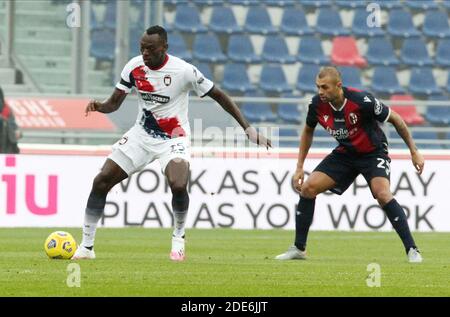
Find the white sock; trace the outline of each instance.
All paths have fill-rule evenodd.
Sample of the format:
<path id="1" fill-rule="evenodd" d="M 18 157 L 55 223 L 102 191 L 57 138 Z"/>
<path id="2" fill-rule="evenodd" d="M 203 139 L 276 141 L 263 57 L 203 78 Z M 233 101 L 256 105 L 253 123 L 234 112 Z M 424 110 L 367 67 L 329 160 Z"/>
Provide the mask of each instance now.
<path id="1" fill-rule="evenodd" d="M 181 238 L 182 237 L 185 235 L 185 222 L 187 214 L 187 210 L 183 211 L 175 211 L 175 209 L 173 213 L 174 215 L 174 227 L 173 236 Z"/>
<path id="2" fill-rule="evenodd" d="M 94 243 L 97 225 L 98 221 L 101 217 L 101 214 L 94 214 L 86 212 L 84 220 L 83 231 L 83 237 L 82 241 L 81 246 L 86 247 L 93 247 Z"/>

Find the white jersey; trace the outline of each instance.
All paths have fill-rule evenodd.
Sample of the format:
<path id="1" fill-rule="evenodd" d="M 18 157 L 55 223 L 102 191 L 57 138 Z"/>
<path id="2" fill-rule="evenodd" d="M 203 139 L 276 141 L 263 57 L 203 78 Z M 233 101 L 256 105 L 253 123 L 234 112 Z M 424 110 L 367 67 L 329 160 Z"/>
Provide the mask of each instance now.
<path id="1" fill-rule="evenodd" d="M 165 139 L 190 135 L 190 128 L 188 118 L 188 109 L 189 91 L 194 90 L 201 97 L 205 96 L 215 85 L 208 79 L 194 66 L 177 57 L 167 54 L 164 62 L 158 69 L 153 69 L 146 66 L 141 55 L 132 58 L 125 66 L 121 74 L 121 80 L 115 87 L 129 93 L 133 87 L 137 90 L 138 96 L 139 111 L 136 124 L 140 126 L 150 135 L 154 137 L 161 137 Z"/>

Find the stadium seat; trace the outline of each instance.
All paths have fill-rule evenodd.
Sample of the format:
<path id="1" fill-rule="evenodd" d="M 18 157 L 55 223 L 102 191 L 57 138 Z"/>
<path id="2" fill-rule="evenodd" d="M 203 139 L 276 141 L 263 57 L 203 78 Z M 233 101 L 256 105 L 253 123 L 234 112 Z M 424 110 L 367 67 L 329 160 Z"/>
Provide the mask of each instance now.
<path id="1" fill-rule="evenodd" d="M 439 8 L 438 7 L 437 3 L 433 0 L 405 0 L 405 5 L 411 9 L 427 11 L 428 10 L 435 9 Z"/>
<path id="2" fill-rule="evenodd" d="M 347 87 L 351 87 L 355 88 L 359 90 L 366 90 L 366 88 L 362 85 L 361 78 L 361 72 L 359 68 L 353 67 L 339 67 L 339 70 L 341 74 L 343 85 Z"/>
<path id="3" fill-rule="evenodd" d="M 298 2 L 305 8 L 307 8 L 314 9 L 324 7 L 328 7 L 332 5 L 332 2 L 328 0 L 302 0 Z"/>
<path id="4" fill-rule="evenodd" d="M 214 76 L 212 72 L 209 64 L 205 63 L 198 63 L 200 64 L 196 65 L 199 71 L 208 79 L 209 79 L 214 82 L 215 81 Z"/>
<path id="5" fill-rule="evenodd" d="M 141 28 L 134 27 L 129 29 L 129 57 L 131 58 L 141 54 L 140 49 L 140 41 L 143 32 Z"/>
<path id="6" fill-rule="evenodd" d="M 223 78 L 223 88 L 232 93 L 245 93 L 255 91 L 256 89 L 250 82 L 247 72 L 246 65 L 242 64 L 236 64 L 230 63 L 225 65 Z"/>
<path id="7" fill-rule="evenodd" d="M 257 63 L 261 62 L 261 57 L 255 54 L 254 48 L 252 43 L 248 35 L 234 35 L 234 34 L 230 36 L 228 46 L 227 53 L 228 51 L 228 56 L 233 62 L 252 63 Z"/>
<path id="8" fill-rule="evenodd" d="M 245 102 L 241 107 L 244 116 L 251 122 L 276 122 L 277 118 L 276 114 L 272 110 L 270 104 L 263 102 Z M 248 93 L 244 95 L 247 97 L 265 97 L 265 95 L 261 93 L 257 92 L 252 93 Z"/>
<path id="9" fill-rule="evenodd" d="M 448 9 L 450 9 L 450 1 L 445 0 L 447 1 L 442 1 L 441 4 L 443 7 L 443 8 Z"/>
<path id="10" fill-rule="evenodd" d="M 273 34 L 277 32 L 276 28 L 272 24 L 271 20 L 266 8 L 262 7 L 255 7 L 250 10 L 248 10 L 245 22 L 245 30 L 250 33 L 260 34 L 264 35 Z"/>
<path id="11" fill-rule="evenodd" d="M 341 18 L 338 12 L 331 8 L 326 7 L 320 9 L 317 17 L 316 30 L 318 32 L 321 34 L 331 36 L 342 36 L 351 34 L 348 30 L 343 27 Z"/>
<path id="12" fill-rule="evenodd" d="M 399 61 L 395 54 L 391 41 L 384 38 L 380 38 L 371 38 L 368 43 L 368 48 L 366 56 L 367 61 L 371 65 L 375 65 L 394 66 L 399 64 Z"/>
<path id="13" fill-rule="evenodd" d="M 183 37 L 178 33 L 172 33 L 168 35 L 168 40 L 169 44 L 168 53 L 172 55 L 176 56 L 188 62 L 192 61 L 192 53 L 188 50 L 185 42 Z"/>
<path id="14" fill-rule="evenodd" d="M 434 95 L 429 98 L 429 102 L 427 106 L 427 110 L 425 116 L 428 122 L 434 125 L 443 126 L 450 126 L 450 101 L 448 97 L 443 95 Z M 448 102 L 448 106 L 442 106 L 434 105 L 433 101 L 444 101 Z"/>
<path id="15" fill-rule="evenodd" d="M 185 5 L 177 5 L 175 14 L 174 29 L 178 30 L 182 32 L 199 33 L 207 31 L 206 27 L 202 24 L 200 18 L 198 10 L 195 6 Z"/>
<path id="16" fill-rule="evenodd" d="M 279 146 L 282 147 L 293 147 L 298 148 L 299 144 L 299 136 L 298 131 L 297 129 L 287 128 L 281 127 L 279 130 Z"/>
<path id="17" fill-rule="evenodd" d="M 260 81 L 260 87 L 264 92 L 269 93 L 277 93 L 279 94 L 285 92 L 292 92 L 292 87 L 287 83 L 285 74 L 281 66 L 277 65 L 264 65 L 261 72 Z"/>
<path id="18" fill-rule="evenodd" d="M 288 48 L 286 42 L 284 38 L 278 35 L 270 35 L 265 37 L 265 40 L 261 56 L 264 61 L 270 63 L 276 63 L 291 64 L 296 62 L 296 58 L 289 54 Z"/>
<path id="19" fill-rule="evenodd" d="M 395 94 L 404 93 L 404 89 L 400 85 L 397 78 L 396 71 L 393 67 L 387 66 L 379 66 L 374 68 L 374 73 L 373 75 L 371 88 L 375 93 L 390 94 Z"/>
<path id="20" fill-rule="evenodd" d="M 219 63 L 224 63 L 227 59 L 225 55 L 222 52 L 219 41 L 217 37 L 214 33 L 209 34 L 200 34 L 196 36 L 193 45 L 193 57 L 199 61 L 204 62 Z"/>
<path id="21" fill-rule="evenodd" d="M 350 66 L 365 67 L 367 64 L 366 60 L 360 55 L 357 48 L 355 39 L 352 37 L 335 37 L 333 40 L 333 44 L 331 56 L 331 60 L 333 64 L 337 65 L 346 66 Z"/>
<path id="22" fill-rule="evenodd" d="M 427 95 L 427 96 L 435 94 L 440 94 L 441 92 L 437 85 L 434 77 L 431 68 L 425 67 L 420 67 L 411 69 L 411 74 L 409 84 L 409 89 L 411 93 L 418 95 Z"/>
<path id="23" fill-rule="evenodd" d="M 299 62 L 305 63 L 320 64 L 320 65 L 329 63 L 329 58 L 326 56 L 324 54 L 321 42 L 318 38 L 311 36 L 306 36 L 301 38 L 298 50 L 297 58 Z"/>
<path id="24" fill-rule="evenodd" d="M 307 23 L 306 17 L 304 11 L 300 9 L 296 8 L 288 8 L 290 7 L 284 9 L 280 27 L 281 31 L 288 35 L 309 35 L 313 34 L 313 30 Z"/>
<path id="25" fill-rule="evenodd" d="M 413 131 L 412 134 L 413 139 L 414 139 L 416 144 L 419 149 L 441 149 L 445 147 L 444 144 L 439 141 L 439 138 L 437 133 L 433 131 Z"/>
<path id="26" fill-rule="evenodd" d="M 230 4 L 234 5 L 251 6 L 255 6 L 260 4 L 260 1 L 258 0 L 228 0 Z"/>
<path id="27" fill-rule="evenodd" d="M 213 31 L 217 33 L 235 34 L 242 32 L 242 28 L 238 25 L 234 14 L 231 8 L 227 7 L 223 7 L 214 7 L 212 13 L 209 25 L 209 28 Z"/>
<path id="28" fill-rule="evenodd" d="M 90 14 L 90 27 L 91 31 L 96 30 L 102 28 L 101 24 L 98 21 L 95 12 L 92 8 L 92 6 L 91 5 Z"/>
<path id="29" fill-rule="evenodd" d="M 414 104 L 414 100 L 413 96 L 409 95 L 391 95 L 390 101 L 392 102 L 390 108 L 399 114 L 408 125 L 420 125 L 424 123 L 425 119 L 417 112 L 417 108 Z M 409 101 L 412 103 L 404 105 L 395 104 L 395 101 Z"/>
<path id="30" fill-rule="evenodd" d="M 278 117 L 286 123 L 298 124 L 301 123 L 301 113 L 299 109 L 299 105 L 298 104 L 286 103 L 280 103 L 279 105 L 278 103 L 277 111 Z M 295 96 L 291 94 L 285 94 L 280 96 L 282 97 L 280 98 L 300 98 L 297 96 Z"/>
<path id="31" fill-rule="evenodd" d="M 104 16 L 103 25 L 106 27 L 111 29 L 115 29 L 116 27 L 116 19 L 117 21 L 116 14 L 117 16 L 116 12 L 117 8 L 116 1 L 110 1 L 112 2 L 107 2 Z"/>
<path id="32" fill-rule="evenodd" d="M 347 9 L 366 8 L 369 2 L 368 1 L 360 0 L 336 0 L 335 2 L 338 7 L 340 8 Z"/>
<path id="33" fill-rule="evenodd" d="M 296 88 L 302 93 L 308 92 L 312 93 L 316 93 L 317 92 L 316 83 L 316 77 L 319 71 L 319 67 L 318 65 L 310 64 L 304 64 L 300 69 L 298 74 Z"/>
<path id="34" fill-rule="evenodd" d="M 438 10 L 431 10 L 426 13 L 425 19 L 422 31 L 425 36 L 441 38 L 446 38 L 450 37 L 450 28 L 448 20 L 448 14 Z"/>
<path id="35" fill-rule="evenodd" d="M 438 42 L 438 44 L 436 50 L 435 60 L 436 64 L 440 66 L 449 67 L 450 65 L 450 54 L 447 52 L 450 52 L 450 39 L 443 39 Z"/>
<path id="36" fill-rule="evenodd" d="M 421 38 L 408 38 L 404 40 L 400 55 L 401 59 L 405 65 L 412 66 L 429 66 L 433 64 L 433 62 L 429 56 L 427 49 L 425 44 Z"/>
<path id="37" fill-rule="evenodd" d="M 420 32 L 416 29 L 413 23 L 411 14 L 409 12 L 402 9 L 394 9 L 390 11 L 389 20 L 387 28 L 388 33 L 392 36 L 397 37 L 404 37 L 404 38 L 420 36 Z"/>
<path id="38" fill-rule="evenodd" d="M 115 45 L 115 34 L 113 30 L 105 28 L 103 29 L 93 30 L 91 33 L 91 38 L 90 55 L 94 57 L 100 61 L 113 61 L 114 57 Z"/>
<path id="39" fill-rule="evenodd" d="M 191 0 L 195 5 L 199 6 L 203 6 L 207 7 L 212 6 L 220 6 L 222 5 L 222 1 L 216 0 Z"/>
<path id="40" fill-rule="evenodd" d="M 354 16 L 352 24 L 352 33 L 357 36 L 366 37 L 381 36 L 385 34 L 384 30 L 380 27 L 370 27 L 367 22 L 367 18 L 371 13 L 366 10 L 365 7 L 355 10 Z M 365 4 L 361 0 L 359 3 Z"/>
<path id="41" fill-rule="evenodd" d="M 402 2 L 399 0 L 377 0 L 375 3 L 379 4 L 381 9 L 391 10 L 393 9 L 402 8 Z"/>
<path id="42" fill-rule="evenodd" d="M 262 0 L 263 3 L 267 6 L 275 6 L 284 8 L 295 5 L 295 0 Z"/>

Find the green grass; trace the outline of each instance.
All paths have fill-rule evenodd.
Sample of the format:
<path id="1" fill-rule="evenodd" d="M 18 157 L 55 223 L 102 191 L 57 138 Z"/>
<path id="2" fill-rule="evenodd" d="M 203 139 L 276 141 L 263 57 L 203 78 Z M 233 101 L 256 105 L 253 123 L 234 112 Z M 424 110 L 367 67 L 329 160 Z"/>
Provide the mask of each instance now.
<path id="1" fill-rule="evenodd" d="M 43 243 L 48 234 L 57 229 L 15 228 L 0 230 L 0 296 L 166 296 L 177 297 L 218 296 L 222 297 L 323 296 L 450 296 L 450 249 L 448 245 L 450 233 L 414 233 L 415 237 L 424 257 L 424 262 L 420 264 L 408 264 L 401 243 L 395 233 L 327 232 L 310 232 L 307 261 L 273 261 L 274 256 L 285 251 L 292 242 L 294 232 L 281 230 L 234 230 L 224 229 L 210 230 L 188 229 L 187 234 L 187 261 L 175 264 L 169 260 L 171 230 L 134 228 L 118 229 L 98 229 L 96 251 L 97 259 L 93 261 L 78 261 L 81 271 L 81 287 L 67 287 L 66 282 L 68 276 L 67 267 L 72 261 L 47 259 L 43 249 Z M 378 263 L 381 268 L 381 287 L 368 287 L 365 282 L 369 274 L 366 267 L 370 263 Z M 81 230 L 58 228 L 72 233 L 78 242 L 81 238 Z"/>

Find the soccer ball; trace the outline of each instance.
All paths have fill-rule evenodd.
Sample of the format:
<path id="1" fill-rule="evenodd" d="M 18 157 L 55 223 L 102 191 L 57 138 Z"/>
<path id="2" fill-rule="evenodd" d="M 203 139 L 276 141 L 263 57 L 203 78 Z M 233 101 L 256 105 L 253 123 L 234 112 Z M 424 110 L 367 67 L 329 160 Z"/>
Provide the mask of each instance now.
<path id="1" fill-rule="evenodd" d="M 44 246 L 45 251 L 49 258 L 54 259 L 70 259 L 73 255 L 77 249 L 77 245 L 75 240 L 70 233 L 62 231 L 57 231 L 50 234 L 46 240 Z"/>

